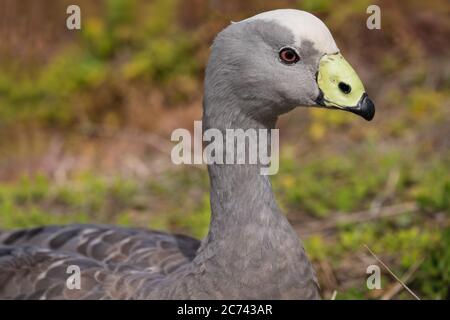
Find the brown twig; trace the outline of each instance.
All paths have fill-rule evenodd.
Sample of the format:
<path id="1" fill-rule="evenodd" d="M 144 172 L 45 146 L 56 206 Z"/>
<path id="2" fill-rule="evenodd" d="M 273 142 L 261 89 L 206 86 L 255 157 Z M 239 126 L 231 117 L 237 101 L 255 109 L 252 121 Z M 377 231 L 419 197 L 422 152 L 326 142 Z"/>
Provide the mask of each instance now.
<path id="1" fill-rule="evenodd" d="M 319 267 L 321 271 L 322 275 L 322 280 L 327 288 L 336 288 L 338 285 L 335 275 L 332 268 L 330 264 L 327 260 L 321 260 L 319 263 Z"/>
<path id="2" fill-rule="evenodd" d="M 394 286 L 387 291 L 381 298 L 381 300 L 390 300 L 400 292 L 402 288 L 402 284 L 397 282 Z M 423 263 L 423 259 L 414 264 L 402 278 L 402 282 L 406 284 L 417 270 L 418 270 L 419 266 Z"/>
<path id="3" fill-rule="evenodd" d="M 330 299 L 331 300 L 335 300 L 337 295 L 337 290 L 334 290 Z"/>
<path id="4" fill-rule="evenodd" d="M 391 270 L 381 259 L 377 257 L 373 251 L 365 244 L 364 245 L 364 246 L 371 254 L 387 271 L 404 287 L 415 299 L 420 300 L 421 300 L 405 283 L 394 274 Z"/>

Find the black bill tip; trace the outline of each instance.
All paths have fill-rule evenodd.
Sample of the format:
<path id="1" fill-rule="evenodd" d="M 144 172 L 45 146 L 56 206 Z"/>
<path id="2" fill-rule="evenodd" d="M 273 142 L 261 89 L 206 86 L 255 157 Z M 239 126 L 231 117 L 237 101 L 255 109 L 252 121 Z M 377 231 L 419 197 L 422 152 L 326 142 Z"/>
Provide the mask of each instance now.
<path id="1" fill-rule="evenodd" d="M 350 108 L 346 108 L 346 110 L 356 114 L 364 118 L 365 120 L 370 121 L 374 118 L 375 112 L 375 108 L 374 104 L 365 92 L 359 101 L 357 106 L 355 107 Z"/>
<path id="2" fill-rule="evenodd" d="M 325 98 L 322 90 L 319 90 L 319 94 L 315 101 L 316 104 L 323 107 L 343 110 L 351 112 L 360 116 L 364 118 L 365 120 L 370 121 L 374 118 L 375 112 L 375 108 L 374 104 L 370 98 L 368 97 L 367 93 L 363 93 L 357 105 L 352 107 L 343 107 L 327 106 Z"/>

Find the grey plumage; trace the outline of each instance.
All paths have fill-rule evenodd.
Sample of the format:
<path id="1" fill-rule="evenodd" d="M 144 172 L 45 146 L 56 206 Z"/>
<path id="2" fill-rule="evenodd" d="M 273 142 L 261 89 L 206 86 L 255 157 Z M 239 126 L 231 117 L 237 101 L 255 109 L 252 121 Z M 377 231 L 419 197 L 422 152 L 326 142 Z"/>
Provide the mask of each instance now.
<path id="1" fill-rule="evenodd" d="M 192 260 L 199 245 L 199 241 L 183 235 L 173 235 L 141 229 L 128 229 L 104 225 L 72 225 L 70 226 L 51 226 L 1 233 L 0 238 L 0 271 L 0 297 L 5 298 L 15 298 L 31 299 L 36 298 L 59 299 L 114 299 L 133 298 L 144 284 L 156 281 L 161 277 L 172 273 Z M 68 290 L 65 281 L 71 275 L 66 272 L 70 265 L 79 266 L 82 273 L 82 284 L 80 290 Z"/>
<path id="2" fill-rule="evenodd" d="M 260 164 L 229 165 L 213 164 L 208 166 L 211 185 L 211 220 L 209 233 L 202 242 L 188 237 L 138 229 L 130 229 L 99 225 L 54 226 L 0 233 L 0 294 L 0 298 L 55 299 L 232 299 L 320 299 L 316 277 L 298 236 L 277 206 L 268 176 L 260 176 Z M 305 27 L 315 31 L 309 37 L 300 36 L 275 19 L 251 19 L 232 24 L 219 34 L 213 44 L 205 78 L 203 129 L 215 128 L 223 132 L 227 129 L 273 129 L 280 115 L 300 105 L 316 105 L 315 100 L 320 93 L 316 80 L 319 59 L 325 54 L 335 53 L 336 47 L 326 28 L 319 20 L 299 11 L 282 11 L 289 20 L 300 16 L 318 25 Z M 294 65 L 285 65 L 279 61 L 278 52 L 283 45 L 297 48 L 302 60 Z M 69 265 L 80 265 L 82 278 L 80 290 L 68 289 L 65 283 L 68 276 L 66 270 Z M 320 42 L 313 39 L 318 35 Z"/>

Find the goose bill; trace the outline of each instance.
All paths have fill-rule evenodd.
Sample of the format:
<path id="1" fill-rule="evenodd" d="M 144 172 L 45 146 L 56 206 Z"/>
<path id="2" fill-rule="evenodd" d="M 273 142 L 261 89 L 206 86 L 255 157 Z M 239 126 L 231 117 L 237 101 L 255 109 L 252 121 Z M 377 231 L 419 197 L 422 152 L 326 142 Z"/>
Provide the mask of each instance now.
<path id="1" fill-rule="evenodd" d="M 317 74 L 317 82 L 320 90 L 320 94 L 316 100 L 317 104 L 324 107 L 336 109 L 340 109 L 354 113 L 369 121 L 373 119 L 375 112 L 375 108 L 374 104 L 368 96 L 361 81 L 356 73 L 349 63 L 344 58 L 339 52 L 335 54 L 325 55 L 320 59 L 319 66 L 319 70 Z"/>

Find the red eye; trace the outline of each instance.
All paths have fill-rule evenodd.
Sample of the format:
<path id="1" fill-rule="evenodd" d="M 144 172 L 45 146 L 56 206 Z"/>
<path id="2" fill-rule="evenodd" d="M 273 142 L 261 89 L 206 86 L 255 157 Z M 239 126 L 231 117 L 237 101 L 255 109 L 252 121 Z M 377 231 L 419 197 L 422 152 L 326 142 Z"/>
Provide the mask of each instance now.
<path id="1" fill-rule="evenodd" d="M 293 64 L 299 61 L 300 59 L 296 51 L 291 48 L 284 48 L 279 52 L 279 56 L 282 61 L 283 62 L 287 64 Z"/>

